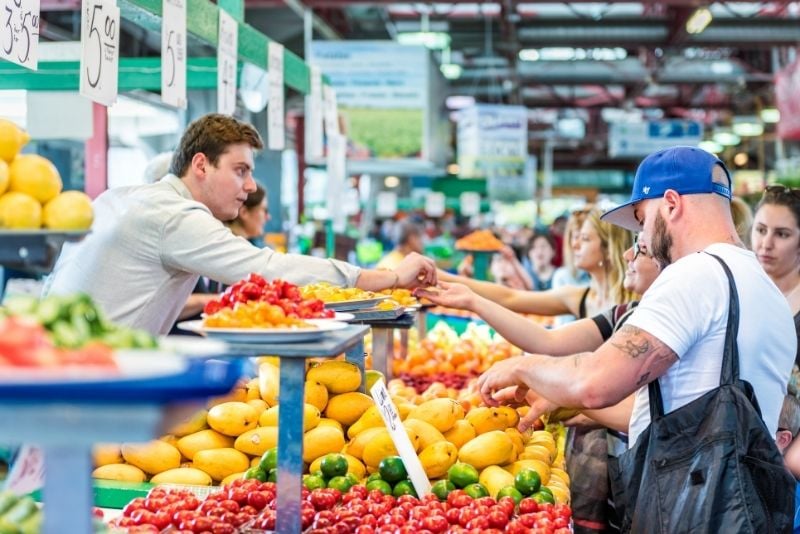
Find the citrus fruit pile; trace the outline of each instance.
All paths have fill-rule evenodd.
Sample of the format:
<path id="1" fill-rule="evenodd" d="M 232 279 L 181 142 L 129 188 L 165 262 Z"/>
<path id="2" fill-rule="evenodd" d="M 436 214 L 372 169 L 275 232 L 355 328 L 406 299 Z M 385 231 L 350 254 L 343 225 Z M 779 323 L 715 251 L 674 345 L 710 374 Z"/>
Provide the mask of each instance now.
<path id="1" fill-rule="evenodd" d="M 248 277 L 229 286 L 218 298 L 207 303 L 203 312 L 210 317 L 224 310 L 232 310 L 238 305 L 252 302 L 268 304 L 269 306 L 252 306 L 239 312 L 240 319 L 245 322 L 249 321 L 254 323 L 248 326 L 283 326 L 297 324 L 296 319 L 331 318 L 335 315 L 333 311 L 324 309 L 323 301 L 302 296 L 297 285 L 278 279 L 269 282 L 257 273 L 251 273 Z M 234 326 L 228 322 L 235 314 L 225 312 L 219 322 L 228 324 L 213 324 L 205 323 L 206 326 Z"/>
<path id="2" fill-rule="evenodd" d="M 357 300 L 366 300 L 376 298 L 378 294 L 371 291 L 367 291 L 357 288 L 344 288 L 332 285 L 322 281 L 321 283 L 311 284 L 301 287 L 300 290 L 302 296 L 307 299 L 318 299 L 325 303 L 332 303 Z"/>
<path id="3" fill-rule="evenodd" d="M 499 251 L 504 245 L 490 230 L 477 230 L 455 241 L 455 247 L 457 250 L 476 251 Z"/>

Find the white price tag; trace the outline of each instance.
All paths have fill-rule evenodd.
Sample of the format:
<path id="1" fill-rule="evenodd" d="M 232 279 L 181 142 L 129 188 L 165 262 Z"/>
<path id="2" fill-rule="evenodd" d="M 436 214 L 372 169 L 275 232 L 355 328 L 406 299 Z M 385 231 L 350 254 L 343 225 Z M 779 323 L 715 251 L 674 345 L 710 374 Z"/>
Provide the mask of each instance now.
<path id="1" fill-rule="evenodd" d="M 2 10 L 2 30 L 0 30 L 0 57 L 30 69 L 37 70 L 38 66 L 38 48 L 39 36 L 40 4 L 39 0 L 1 0 L 0 5 L 5 6 Z"/>
<path id="2" fill-rule="evenodd" d="M 116 102 L 118 90 L 118 77 L 120 22 L 120 11 L 113 0 L 82 0 L 81 23 L 80 93 L 90 99 L 107 106 L 111 106 Z"/>
<path id="3" fill-rule="evenodd" d="M 425 203 L 425 214 L 431 217 L 440 217 L 444 215 L 445 211 L 445 195 L 440 192 L 431 192 L 426 196 Z"/>
<path id="4" fill-rule="evenodd" d="M 322 80 L 320 68 L 312 65 L 310 68 L 310 91 L 308 99 L 308 108 L 306 117 L 307 147 L 307 157 L 312 160 L 321 158 L 324 154 L 323 129 L 323 111 Z"/>
<path id="5" fill-rule="evenodd" d="M 26 495 L 43 487 L 45 472 L 44 452 L 40 449 L 29 445 L 23 445 L 14 459 L 10 472 L 5 480 L 4 489 L 12 492 L 17 495 Z"/>
<path id="6" fill-rule="evenodd" d="M 217 108 L 218 112 L 222 114 L 233 115 L 236 108 L 236 91 L 238 44 L 238 24 L 234 18 L 224 10 L 219 10 L 219 19 L 218 47 Z"/>
<path id="7" fill-rule="evenodd" d="M 347 138 L 343 135 L 336 134 L 329 138 L 329 148 L 327 158 L 327 172 L 328 176 L 326 196 L 326 206 L 330 218 L 333 222 L 335 232 L 344 232 L 346 225 L 346 214 L 342 207 L 342 195 L 345 187 L 346 173 L 346 156 Z"/>
<path id="8" fill-rule="evenodd" d="M 376 203 L 376 215 L 379 217 L 393 217 L 397 212 L 397 194 L 393 192 L 384 191 L 377 194 Z"/>
<path id="9" fill-rule="evenodd" d="M 463 192 L 460 196 L 460 211 L 463 216 L 471 216 L 478 215 L 480 211 L 481 198 L 479 193 L 473 192 Z"/>
<path id="10" fill-rule="evenodd" d="M 340 133 L 338 118 L 338 111 L 337 107 L 336 94 L 333 88 L 328 85 L 323 85 L 323 92 L 324 119 L 325 129 L 325 134 L 329 137 Z"/>
<path id="11" fill-rule="evenodd" d="M 268 149 L 273 150 L 283 150 L 285 146 L 284 103 L 284 46 L 271 40 L 268 44 L 268 74 L 269 90 L 268 113 Z"/>
<path id="12" fill-rule="evenodd" d="M 161 93 L 163 102 L 181 109 L 186 109 L 186 82 L 187 72 L 186 29 L 186 0 L 163 0 L 162 4 L 163 20 L 161 43 Z"/>
<path id="13" fill-rule="evenodd" d="M 397 410 L 382 379 L 378 380 L 371 389 L 370 393 L 379 409 L 383 420 L 395 446 L 405 466 L 406 470 L 418 496 L 421 497 L 431 492 L 431 485 L 398 414 Z"/>

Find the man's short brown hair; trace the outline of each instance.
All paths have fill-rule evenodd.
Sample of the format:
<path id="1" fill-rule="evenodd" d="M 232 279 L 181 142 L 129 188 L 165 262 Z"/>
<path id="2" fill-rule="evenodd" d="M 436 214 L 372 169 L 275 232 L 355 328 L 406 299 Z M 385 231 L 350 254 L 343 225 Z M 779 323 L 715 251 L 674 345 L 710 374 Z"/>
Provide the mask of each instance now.
<path id="1" fill-rule="evenodd" d="M 254 149 L 263 149 L 263 142 L 257 130 L 250 124 L 238 120 L 230 116 L 221 114 L 208 114 L 196 120 L 189 125 L 181 137 L 179 145 L 174 154 L 169 172 L 181 178 L 186 172 L 195 154 L 203 153 L 213 165 L 217 164 L 220 156 L 227 150 L 228 146 L 236 144 L 248 144 Z"/>

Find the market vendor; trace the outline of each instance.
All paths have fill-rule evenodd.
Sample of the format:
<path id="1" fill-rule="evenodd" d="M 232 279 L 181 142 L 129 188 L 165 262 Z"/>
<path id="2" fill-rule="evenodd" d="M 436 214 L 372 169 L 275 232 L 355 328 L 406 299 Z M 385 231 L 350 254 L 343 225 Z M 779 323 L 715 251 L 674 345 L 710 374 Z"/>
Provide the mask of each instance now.
<path id="1" fill-rule="evenodd" d="M 436 284 L 436 272 L 434 262 L 418 254 L 410 254 L 393 270 L 366 270 L 341 261 L 274 252 L 268 248 L 257 248 L 243 238 L 235 236 L 222 222 L 234 219 L 250 193 L 257 189 L 253 177 L 254 151 L 263 148 L 262 139 L 253 126 L 225 115 L 209 114 L 191 123 L 182 136 L 173 157 L 169 175 L 154 184 L 114 188 L 103 193 L 93 203 L 95 219 L 91 233 L 82 242 L 65 245 L 45 289 L 45 293 L 60 294 L 83 292 L 90 294 L 114 322 L 160 334 L 167 334 L 201 275 L 231 285 L 254 271 L 269 279 L 280 278 L 298 284 L 326 281 L 333 284 L 370 290 Z"/>

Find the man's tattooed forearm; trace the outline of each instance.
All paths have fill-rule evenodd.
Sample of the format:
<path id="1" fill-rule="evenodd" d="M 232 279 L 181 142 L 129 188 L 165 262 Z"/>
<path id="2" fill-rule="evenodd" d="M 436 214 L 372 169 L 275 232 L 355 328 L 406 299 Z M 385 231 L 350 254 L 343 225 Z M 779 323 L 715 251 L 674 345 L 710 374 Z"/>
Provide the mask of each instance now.
<path id="1" fill-rule="evenodd" d="M 632 358 L 636 358 L 650 351 L 650 343 L 646 340 L 640 340 L 637 342 L 630 340 L 626 340 L 624 344 L 616 343 L 611 344 Z"/>

